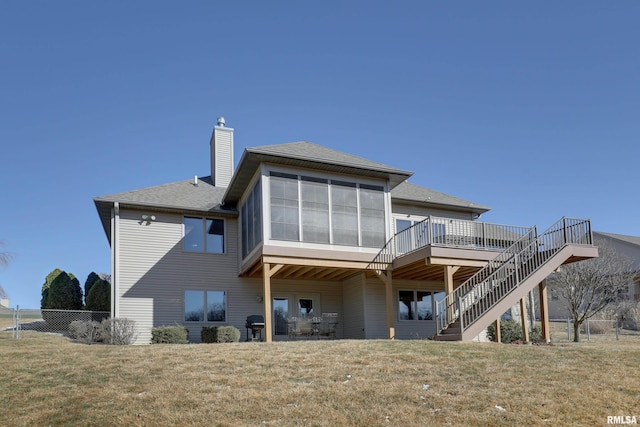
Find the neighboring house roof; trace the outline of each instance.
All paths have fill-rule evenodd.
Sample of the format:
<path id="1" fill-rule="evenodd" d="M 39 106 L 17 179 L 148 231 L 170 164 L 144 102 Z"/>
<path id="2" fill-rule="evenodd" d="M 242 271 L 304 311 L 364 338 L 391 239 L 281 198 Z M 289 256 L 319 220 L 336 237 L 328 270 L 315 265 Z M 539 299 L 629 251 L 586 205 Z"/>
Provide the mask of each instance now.
<path id="1" fill-rule="evenodd" d="M 630 236 L 611 233 L 609 233 L 594 231 L 595 236 L 599 235 L 613 239 L 619 240 L 627 243 L 635 245 L 640 246 L 640 237 L 636 236 Z"/>
<path id="2" fill-rule="evenodd" d="M 484 213 L 490 210 L 491 208 L 473 202 L 449 195 L 424 187 L 413 184 L 405 181 L 401 183 L 396 187 L 392 189 L 391 194 L 392 199 L 400 201 L 406 201 L 413 204 L 434 205 L 439 207 L 462 208 L 466 211 L 471 211 L 480 214 Z"/>
<path id="3" fill-rule="evenodd" d="M 160 211 L 201 212 L 208 212 L 230 216 L 237 216 L 237 211 L 233 209 L 228 209 L 222 206 L 222 197 L 226 188 L 214 187 L 212 183 L 211 177 L 198 178 L 198 186 L 194 185 L 194 180 L 187 180 L 104 196 L 93 198 L 107 236 L 110 236 L 110 226 L 111 208 L 114 202 L 118 202 L 121 207 L 140 208 L 153 208 Z"/>
<path id="4" fill-rule="evenodd" d="M 288 166 L 312 168 L 312 169 L 389 180 L 392 189 L 414 174 L 413 173 L 325 147 L 310 142 L 302 141 L 290 143 L 246 148 L 239 163 L 235 173 L 224 197 L 225 203 L 236 204 L 256 172 L 261 163 L 273 163 Z"/>

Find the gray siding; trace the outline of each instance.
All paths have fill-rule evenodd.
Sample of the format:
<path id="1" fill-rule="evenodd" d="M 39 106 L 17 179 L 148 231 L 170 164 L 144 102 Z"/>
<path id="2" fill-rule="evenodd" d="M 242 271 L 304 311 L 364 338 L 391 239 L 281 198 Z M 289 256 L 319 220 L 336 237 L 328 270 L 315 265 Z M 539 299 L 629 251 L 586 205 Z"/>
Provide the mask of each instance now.
<path id="1" fill-rule="evenodd" d="M 474 218 L 471 212 L 463 212 L 451 210 L 424 207 L 399 203 L 393 203 L 392 208 L 392 213 L 395 215 L 408 215 L 424 217 L 429 216 L 436 216 L 456 219 L 471 220 Z"/>
<path id="2" fill-rule="evenodd" d="M 365 278 L 364 274 L 359 274 L 343 281 L 343 306 L 345 307 L 344 314 L 344 337 L 350 339 L 365 339 L 365 317 L 364 294 L 364 288 Z"/>
<path id="3" fill-rule="evenodd" d="M 365 290 L 365 339 L 384 339 L 388 338 L 388 334 L 386 322 L 385 286 L 378 278 L 371 278 L 366 281 Z"/>
<path id="4" fill-rule="evenodd" d="M 436 332 L 436 325 L 435 320 L 431 321 L 399 321 L 397 309 L 398 301 L 398 290 L 423 290 L 442 291 L 442 284 L 431 282 L 423 282 L 394 280 L 393 287 L 395 329 L 396 339 L 419 339 L 432 337 Z M 366 286 L 366 339 L 384 339 L 388 337 L 386 318 L 386 304 L 385 287 L 381 280 L 375 279 L 368 279 Z"/>
<path id="5" fill-rule="evenodd" d="M 233 173 L 233 129 L 229 128 L 222 128 L 215 126 L 211 149 L 212 161 L 212 169 L 211 174 L 215 187 L 227 187 L 231 180 Z"/>
<path id="6" fill-rule="evenodd" d="M 153 326 L 184 324 L 189 328 L 191 341 L 199 341 L 202 326 L 211 326 L 221 324 L 213 322 L 184 322 L 184 290 L 218 290 L 227 292 L 227 323 L 238 327 L 245 335 L 244 322 L 247 315 L 263 312 L 263 304 L 256 301 L 256 296 L 262 294 L 261 280 L 237 277 L 237 221 L 226 219 L 226 254 L 212 254 L 185 252 L 182 248 L 182 216 L 145 211 L 121 211 L 119 251 L 119 272 L 118 295 L 120 304 L 119 317 L 130 318 L 136 321 L 138 337 L 136 343 L 149 343 Z M 156 216 L 156 220 L 148 225 L 139 222 L 142 213 Z"/>

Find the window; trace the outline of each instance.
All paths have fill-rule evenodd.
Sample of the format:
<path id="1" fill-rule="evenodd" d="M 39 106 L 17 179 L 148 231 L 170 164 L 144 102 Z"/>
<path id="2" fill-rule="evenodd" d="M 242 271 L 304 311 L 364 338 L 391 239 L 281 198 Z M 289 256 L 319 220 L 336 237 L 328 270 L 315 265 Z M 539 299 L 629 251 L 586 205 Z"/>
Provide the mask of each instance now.
<path id="1" fill-rule="evenodd" d="M 399 303 L 398 308 L 399 320 L 433 320 L 434 304 L 434 296 L 432 292 L 426 291 L 414 290 L 410 291 L 402 290 L 399 293 Z"/>
<path id="2" fill-rule="evenodd" d="M 242 244 L 242 255 L 244 259 L 262 240 L 262 200 L 261 183 L 259 180 L 248 195 L 241 210 Z"/>
<path id="3" fill-rule="evenodd" d="M 382 187 L 376 186 L 361 185 L 359 194 L 360 206 L 361 232 L 361 242 L 362 246 L 377 247 L 382 247 L 386 243 L 385 222 L 384 191 Z"/>
<path id="4" fill-rule="evenodd" d="M 193 291 L 189 290 L 185 291 L 184 302 L 184 320 L 188 322 L 226 322 L 226 296 L 224 291 Z"/>
<path id="5" fill-rule="evenodd" d="M 331 211 L 332 227 L 333 243 L 337 244 L 358 246 L 358 220 L 357 191 L 356 184 L 338 181 L 332 181 L 331 190 L 332 213 Z"/>
<path id="6" fill-rule="evenodd" d="M 224 221 L 220 219 L 214 219 L 190 217 L 184 217 L 184 240 L 183 246 L 185 251 L 195 252 L 224 253 Z"/>
<path id="7" fill-rule="evenodd" d="M 315 243 L 329 243 L 342 245 L 363 246 L 379 248 L 386 244 L 385 195 L 383 186 L 368 185 L 282 173 L 272 172 L 270 178 L 271 238 L 281 240 L 301 241 Z"/>
<path id="8" fill-rule="evenodd" d="M 271 173 L 270 181 L 271 201 L 271 236 L 275 239 L 299 241 L 298 188 L 297 175 L 275 173 Z"/>
<path id="9" fill-rule="evenodd" d="M 321 243 L 329 243 L 329 206 L 328 181 L 309 177 L 302 177 L 301 182 L 302 230 L 302 240 L 306 242 Z"/>

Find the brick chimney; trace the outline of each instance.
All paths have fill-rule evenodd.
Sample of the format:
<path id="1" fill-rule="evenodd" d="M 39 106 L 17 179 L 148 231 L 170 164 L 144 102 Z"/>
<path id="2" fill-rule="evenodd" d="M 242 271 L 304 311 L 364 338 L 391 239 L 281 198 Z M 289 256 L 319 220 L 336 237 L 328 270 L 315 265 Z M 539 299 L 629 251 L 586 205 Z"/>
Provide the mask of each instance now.
<path id="1" fill-rule="evenodd" d="M 234 141 L 233 137 L 234 129 L 225 127 L 225 121 L 223 117 L 217 118 L 217 125 L 214 127 L 210 143 L 211 151 L 211 176 L 214 186 L 219 187 L 228 187 L 234 171 Z"/>

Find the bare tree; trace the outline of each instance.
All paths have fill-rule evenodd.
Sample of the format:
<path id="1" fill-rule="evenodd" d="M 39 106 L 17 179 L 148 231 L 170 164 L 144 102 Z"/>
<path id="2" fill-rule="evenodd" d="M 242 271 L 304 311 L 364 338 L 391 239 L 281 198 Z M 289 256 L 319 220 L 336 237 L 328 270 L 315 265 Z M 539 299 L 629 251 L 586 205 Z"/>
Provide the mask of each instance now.
<path id="1" fill-rule="evenodd" d="M 550 285 L 569 311 L 573 319 L 574 341 L 580 342 L 580 326 L 588 319 L 627 296 L 626 290 L 635 275 L 630 258 L 617 254 L 615 250 L 606 244 L 600 244 L 599 249 L 599 257 L 566 265 L 548 279 Z"/>
<path id="2" fill-rule="evenodd" d="M 8 252 L 4 251 L 0 251 L 0 266 L 7 266 L 12 258 L 12 254 Z M 4 246 L 4 242 L 0 241 L 0 248 L 1 250 Z"/>

